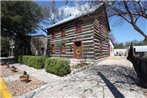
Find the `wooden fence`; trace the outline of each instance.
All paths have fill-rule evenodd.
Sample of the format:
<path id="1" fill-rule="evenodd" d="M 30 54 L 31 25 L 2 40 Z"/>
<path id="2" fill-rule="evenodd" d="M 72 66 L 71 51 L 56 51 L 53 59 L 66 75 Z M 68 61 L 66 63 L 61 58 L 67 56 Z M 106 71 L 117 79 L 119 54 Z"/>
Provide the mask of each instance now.
<path id="1" fill-rule="evenodd" d="M 128 55 L 127 59 L 132 62 L 134 68 L 137 74 L 138 80 L 139 78 L 139 84 L 138 82 L 139 86 L 140 86 L 144 88 L 147 88 L 147 56 L 142 57 L 136 56 L 134 52 L 133 46 L 131 43 L 130 48 L 128 54 Z"/>

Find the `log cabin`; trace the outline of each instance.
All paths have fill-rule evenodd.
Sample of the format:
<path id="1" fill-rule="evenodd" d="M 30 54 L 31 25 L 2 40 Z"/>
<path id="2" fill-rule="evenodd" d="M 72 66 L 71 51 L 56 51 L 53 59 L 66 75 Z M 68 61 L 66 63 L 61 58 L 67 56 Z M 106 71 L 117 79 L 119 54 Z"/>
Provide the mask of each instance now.
<path id="1" fill-rule="evenodd" d="M 49 55 L 52 57 L 58 57 L 60 56 L 65 58 L 84 59 L 94 59 L 94 60 L 106 57 L 110 55 L 109 36 L 110 29 L 107 15 L 105 5 L 100 5 L 98 8 L 93 11 L 88 12 L 80 15 L 72 16 L 61 21 L 55 24 L 54 24 L 47 28 L 48 34 L 48 39 L 49 37 L 48 43 L 48 47 Z M 61 49 L 57 49 L 56 47 L 56 43 L 57 41 L 61 41 L 64 40 L 67 42 L 63 43 Z M 61 52 L 61 56 L 60 54 Z"/>

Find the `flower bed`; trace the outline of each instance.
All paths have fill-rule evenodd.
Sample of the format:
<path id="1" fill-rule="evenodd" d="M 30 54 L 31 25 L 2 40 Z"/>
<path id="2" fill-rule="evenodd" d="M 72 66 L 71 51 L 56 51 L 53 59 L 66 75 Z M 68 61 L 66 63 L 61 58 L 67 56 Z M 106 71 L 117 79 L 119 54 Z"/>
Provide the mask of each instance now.
<path id="1" fill-rule="evenodd" d="M 2 77 L 6 77 L 12 75 L 20 74 L 21 73 L 17 68 L 17 72 L 12 72 L 10 68 L 8 68 L 5 66 L 0 66 L 0 72 L 1 70 L 0 75 Z"/>
<path id="2" fill-rule="evenodd" d="M 18 96 L 26 93 L 36 89 L 39 87 L 40 87 L 45 84 L 45 82 L 37 79 L 33 77 L 30 77 L 30 81 L 26 83 L 27 82 L 21 82 L 19 79 L 14 81 L 8 82 L 7 85 L 11 92 L 13 96 Z"/>

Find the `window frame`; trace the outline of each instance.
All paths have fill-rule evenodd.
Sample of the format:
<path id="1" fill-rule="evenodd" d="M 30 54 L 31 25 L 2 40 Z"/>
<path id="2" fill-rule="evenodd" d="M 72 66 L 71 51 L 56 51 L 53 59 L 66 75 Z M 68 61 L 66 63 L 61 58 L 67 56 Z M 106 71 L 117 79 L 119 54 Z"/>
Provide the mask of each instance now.
<path id="1" fill-rule="evenodd" d="M 66 36 L 65 27 L 62 27 L 61 30 L 61 37 L 65 37 Z"/>
<path id="2" fill-rule="evenodd" d="M 74 25 L 75 29 L 75 34 L 83 32 L 82 31 L 82 23 L 79 19 L 78 21 L 76 21 Z M 79 29 L 78 27 L 77 29 L 78 26 L 76 25 L 80 25 Z"/>
<path id="3" fill-rule="evenodd" d="M 61 48 L 61 54 L 66 54 L 66 45 L 64 43 Z M 63 51 L 64 51 L 64 52 L 63 53 Z"/>
<path id="4" fill-rule="evenodd" d="M 51 44 L 50 48 L 51 46 L 51 54 L 55 54 L 55 45 L 53 44 Z"/>

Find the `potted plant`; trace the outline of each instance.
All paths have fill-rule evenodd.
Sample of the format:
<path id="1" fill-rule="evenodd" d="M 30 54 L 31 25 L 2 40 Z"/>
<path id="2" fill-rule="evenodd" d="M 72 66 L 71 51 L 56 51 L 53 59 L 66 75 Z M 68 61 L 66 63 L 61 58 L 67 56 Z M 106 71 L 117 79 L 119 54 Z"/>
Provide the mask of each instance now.
<path id="1" fill-rule="evenodd" d="M 23 73 L 24 74 L 19 77 L 20 81 L 24 82 L 28 82 L 29 80 L 29 76 L 25 70 Z"/>
<path id="2" fill-rule="evenodd" d="M 14 72 L 18 72 L 15 70 L 18 69 L 14 66 L 12 66 L 10 70 Z"/>

